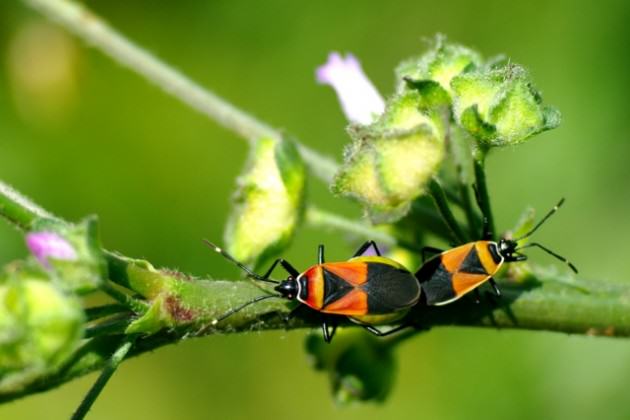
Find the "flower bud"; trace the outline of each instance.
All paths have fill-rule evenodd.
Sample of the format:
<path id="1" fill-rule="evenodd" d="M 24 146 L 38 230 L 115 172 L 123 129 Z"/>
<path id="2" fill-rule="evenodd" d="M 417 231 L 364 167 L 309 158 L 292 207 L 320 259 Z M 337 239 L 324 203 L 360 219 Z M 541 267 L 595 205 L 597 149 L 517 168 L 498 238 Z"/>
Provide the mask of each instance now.
<path id="1" fill-rule="evenodd" d="M 240 261 L 256 266 L 284 250 L 290 242 L 302 213 L 304 200 L 305 172 L 302 160 L 292 141 L 288 139 L 277 141 L 272 139 L 264 138 L 258 141 L 254 147 L 245 171 L 238 180 L 238 190 L 234 198 L 235 209 L 232 213 L 225 232 L 225 239 L 228 251 Z"/>
<path id="2" fill-rule="evenodd" d="M 502 146 L 520 143 L 537 133 L 557 127 L 560 122 L 560 114 L 555 108 L 542 105 L 542 98 L 539 92 L 534 88 L 527 72 L 518 65 L 509 64 L 497 69 L 459 75 L 450 82 L 453 93 L 454 113 L 458 123 L 480 143 L 489 146 Z"/>
<path id="3" fill-rule="evenodd" d="M 436 172 L 444 156 L 444 135 L 443 118 L 438 109 L 428 110 L 422 105 L 427 102 L 419 91 L 409 91 L 394 97 L 388 104 L 386 111 L 375 123 L 365 127 L 351 127 L 350 134 L 354 141 L 346 151 L 344 164 L 336 175 L 332 188 L 333 192 L 354 198 L 364 205 L 375 222 L 392 221 L 402 217 L 408 210 L 411 201 L 423 193 L 425 185 Z"/>
<path id="4" fill-rule="evenodd" d="M 39 262 L 45 267 L 51 267 L 48 259 L 74 261 L 78 258 L 75 249 L 61 236 L 53 232 L 34 232 L 26 235 L 26 242 L 29 249 Z"/>
<path id="5" fill-rule="evenodd" d="M 472 50 L 457 44 L 446 43 L 443 37 L 438 36 L 433 48 L 418 58 L 407 60 L 400 64 L 396 70 L 397 79 L 399 82 L 399 90 L 403 90 L 408 87 L 404 81 L 412 81 L 417 84 L 423 84 L 427 85 L 436 84 L 448 94 L 452 93 L 450 84 L 452 79 L 456 76 L 463 73 L 471 71 L 481 66 L 482 61 L 479 54 Z"/>
<path id="6" fill-rule="evenodd" d="M 43 226 L 36 226 L 34 231 L 26 236 L 27 245 L 32 254 L 49 273 L 54 281 L 63 288 L 78 293 L 85 293 L 96 289 L 107 276 L 107 268 L 98 237 L 97 222 L 95 218 L 89 218 L 79 224 L 73 225 L 47 224 L 45 221 Z"/>
<path id="7" fill-rule="evenodd" d="M 84 316 L 79 300 L 65 292 L 46 279 L 43 274 L 27 268 L 21 268 L 11 273 L 5 273 L 0 283 L 0 393 L 18 391 L 40 377 L 55 372 L 67 359 L 79 343 L 83 329 Z"/>

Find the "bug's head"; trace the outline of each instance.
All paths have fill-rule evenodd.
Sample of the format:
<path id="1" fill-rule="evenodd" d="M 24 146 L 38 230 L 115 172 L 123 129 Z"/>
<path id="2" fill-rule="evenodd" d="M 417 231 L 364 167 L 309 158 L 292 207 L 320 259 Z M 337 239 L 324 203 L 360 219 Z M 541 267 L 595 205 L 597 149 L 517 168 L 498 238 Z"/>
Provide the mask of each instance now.
<path id="1" fill-rule="evenodd" d="M 298 285 L 296 279 L 291 275 L 285 280 L 281 281 L 278 285 L 274 287 L 274 290 L 280 293 L 284 297 L 291 300 L 296 298 L 298 291 Z"/>
<path id="2" fill-rule="evenodd" d="M 515 240 L 503 238 L 498 243 L 498 250 L 499 254 L 503 257 L 506 262 L 516 261 L 522 259 L 522 255 L 517 253 L 518 244 Z"/>
<path id="3" fill-rule="evenodd" d="M 523 261 L 527 259 L 527 257 L 519 252 L 521 250 L 527 248 L 536 247 L 565 263 L 576 273 L 578 272 L 577 268 L 568 260 L 540 243 L 534 242 L 518 246 L 520 242 L 529 237 L 541 226 L 561 207 L 564 202 L 564 197 L 527 233 L 515 239 L 501 239 L 498 243 L 498 253 L 503 257 L 506 262 Z"/>

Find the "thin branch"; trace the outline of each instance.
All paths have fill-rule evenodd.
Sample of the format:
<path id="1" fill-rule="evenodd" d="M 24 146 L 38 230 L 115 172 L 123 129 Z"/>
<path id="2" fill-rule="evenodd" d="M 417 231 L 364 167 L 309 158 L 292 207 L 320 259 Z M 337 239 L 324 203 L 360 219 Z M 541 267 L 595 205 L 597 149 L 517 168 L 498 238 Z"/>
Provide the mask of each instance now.
<path id="1" fill-rule="evenodd" d="M 139 74 L 185 104 L 203 114 L 252 143 L 261 138 L 279 139 L 281 135 L 279 131 L 250 115 L 209 90 L 203 87 L 122 35 L 91 11 L 81 4 L 65 0 L 23 0 L 29 5 L 62 25 L 67 29 L 117 62 Z M 298 147 L 303 158 L 314 174 L 329 183 L 337 169 L 337 163 L 330 159 L 299 143 Z"/>
<path id="2" fill-rule="evenodd" d="M 440 183 L 437 179 L 433 178 L 428 185 L 430 194 L 433 199 L 438 210 L 445 224 L 448 228 L 456 244 L 461 244 L 467 242 L 467 238 L 464 234 L 459 225 L 448 204 L 444 190 Z"/>
<path id="3" fill-rule="evenodd" d="M 54 218 L 51 214 L 35 204 L 29 199 L 0 180 L 0 215 L 17 227 L 26 231 L 30 230 L 34 221 L 39 218 L 45 218 L 50 219 Z"/>
<path id="4" fill-rule="evenodd" d="M 314 206 L 308 206 L 306 213 L 306 222 L 314 226 L 341 230 L 345 232 L 357 235 L 363 237 L 368 237 L 387 246 L 393 246 L 397 244 L 397 239 L 381 230 L 375 228 L 364 222 L 352 220 L 327 211 Z"/>
<path id="5" fill-rule="evenodd" d="M 364 222 L 350 219 L 334 214 L 313 206 L 309 206 L 306 211 L 306 222 L 312 226 L 319 227 L 341 231 L 367 239 L 373 240 L 378 243 L 387 246 L 397 246 L 409 247 L 413 249 L 417 248 L 386 232 Z"/>
<path id="6" fill-rule="evenodd" d="M 114 353 L 107 363 L 101 374 L 79 406 L 71 418 L 73 420 L 80 420 L 84 419 L 91 407 L 113 374 L 124 359 L 132 347 L 135 337 L 126 337 L 122 344 Z"/>
<path id="7" fill-rule="evenodd" d="M 484 237 L 487 233 L 495 234 L 495 228 L 494 221 L 486 179 L 485 170 L 485 162 L 488 151 L 484 146 L 478 145 L 473 152 L 473 161 L 475 178 L 475 182 L 478 201 L 482 211 L 483 216 L 486 220 L 485 224 L 487 227 L 488 232 L 483 232 Z"/>

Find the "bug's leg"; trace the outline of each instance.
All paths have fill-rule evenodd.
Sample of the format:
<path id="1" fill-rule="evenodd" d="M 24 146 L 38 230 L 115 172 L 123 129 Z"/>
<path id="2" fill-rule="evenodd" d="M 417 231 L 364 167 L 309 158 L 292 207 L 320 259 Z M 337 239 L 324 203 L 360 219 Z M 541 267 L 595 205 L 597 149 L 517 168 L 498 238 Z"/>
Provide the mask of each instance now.
<path id="1" fill-rule="evenodd" d="M 308 309 L 309 309 L 306 305 L 300 304 L 293 309 L 283 318 L 284 322 L 288 322 L 300 314 L 300 312 L 304 312 Z"/>
<path id="2" fill-rule="evenodd" d="M 440 254 L 445 251 L 434 247 L 426 246 L 421 249 L 421 253 L 422 263 L 426 262 L 427 258 L 427 254 L 433 255 Z"/>
<path id="3" fill-rule="evenodd" d="M 403 324 L 397 327 L 396 327 L 384 332 L 370 325 L 363 325 L 363 329 L 364 328 L 369 332 L 379 337 L 384 337 L 395 333 L 412 326 L 411 324 Z"/>
<path id="4" fill-rule="evenodd" d="M 318 264 L 324 264 L 325 261 L 324 256 L 324 245 L 322 244 L 321 243 L 318 247 Z"/>
<path id="5" fill-rule="evenodd" d="M 489 282 L 492 287 L 496 297 L 500 297 L 501 295 L 500 289 L 499 289 L 497 284 L 495 280 L 491 277 L 489 280 Z"/>
<path id="6" fill-rule="evenodd" d="M 337 324 L 335 321 L 329 322 L 332 320 L 329 318 L 324 316 L 322 320 L 322 322 L 321 326 L 324 340 L 326 343 L 330 343 L 335 334 L 337 328 Z"/>
<path id="7" fill-rule="evenodd" d="M 381 256 L 381 253 L 376 243 L 372 240 L 368 241 L 366 241 L 355 253 L 353 256 L 354 257 L 362 256 L 371 246 L 373 248 L 377 256 Z"/>
<path id="8" fill-rule="evenodd" d="M 281 258 L 277 258 L 274 262 L 266 272 L 261 276 L 254 277 L 255 279 L 262 280 L 267 280 L 270 276 L 278 264 L 279 264 L 291 275 L 295 277 L 299 276 L 299 271 L 295 268 L 288 262 Z"/>
<path id="9" fill-rule="evenodd" d="M 480 304 L 480 302 L 481 298 L 480 293 L 478 288 L 474 289 L 474 294 L 475 302 L 476 304 Z"/>

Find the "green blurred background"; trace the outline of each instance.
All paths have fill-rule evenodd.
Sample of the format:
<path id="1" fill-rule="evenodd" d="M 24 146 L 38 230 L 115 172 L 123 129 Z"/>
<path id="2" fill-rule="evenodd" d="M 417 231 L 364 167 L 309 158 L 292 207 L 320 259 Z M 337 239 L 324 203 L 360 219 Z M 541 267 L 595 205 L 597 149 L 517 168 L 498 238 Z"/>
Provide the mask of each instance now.
<path id="1" fill-rule="evenodd" d="M 612 1 L 407 1 L 403 2 L 331 1 L 192 1 L 169 2 L 100 0 L 85 2 L 124 33 L 208 87 L 261 118 L 292 133 L 313 148 L 339 158 L 346 139 L 345 122 L 331 90 L 314 84 L 314 70 L 332 50 L 353 51 L 382 93 L 392 92 L 394 66 L 403 58 L 423 51 L 423 39 L 440 32 L 489 56 L 503 52 L 530 69 L 547 102 L 557 106 L 565 116 L 562 126 L 520 147 L 494 153 L 489 159 L 489 180 L 499 227 L 509 228 L 527 204 L 545 210 L 564 195 L 568 205 L 537 237 L 576 261 L 584 278 L 606 281 L 630 281 L 630 260 L 627 256 L 630 214 L 628 108 L 630 85 L 630 5 L 626 0 Z M 54 212 L 73 221 L 93 212 L 101 216 L 103 240 L 107 248 L 200 275 L 236 277 L 235 270 L 200 244 L 200 237 L 221 239 L 234 181 L 248 152 L 245 143 L 46 21 L 15 0 L 0 3 L 0 177 Z M 304 331 L 211 337 L 184 342 L 125 363 L 93 408 L 90 419 L 172 419 L 326 418 L 527 419 L 629 419 L 630 353 L 629 341 L 545 333 L 446 328 L 417 336 L 398 348 L 398 380 L 386 404 L 336 408 L 331 400 L 326 375 L 312 371 L 303 350 Z M 67 418 L 95 378 L 94 374 L 47 393 L 0 406 L 1 419 Z M 303 227 L 287 256 L 299 267 L 314 263 L 316 243 L 329 243 L 329 258 L 344 259 L 352 250 L 334 235 Z M 332 197 L 316 179 L 309 191 L 321 207 L 351 216 L 360 214 L 358 207 Z M 21 234 L 1 223 L 1 264 L 26 254 Z M 547 256 L 533 252 L 536 262 L 554 264 Z"/>

